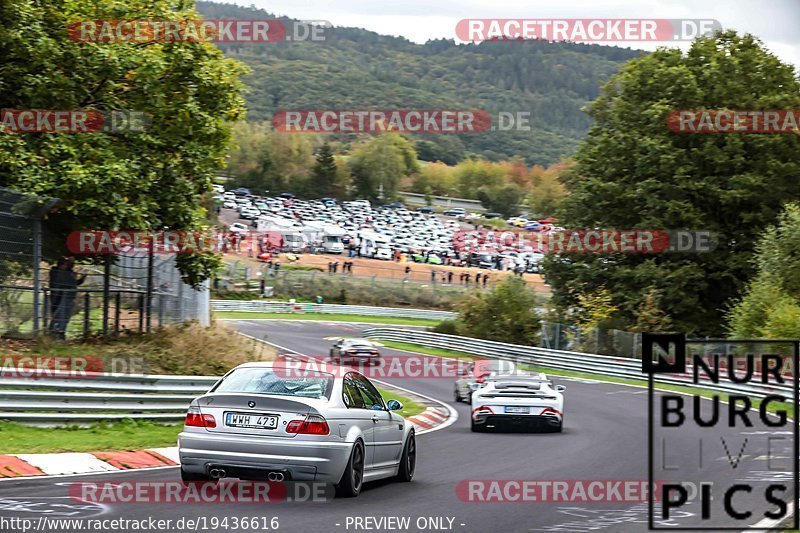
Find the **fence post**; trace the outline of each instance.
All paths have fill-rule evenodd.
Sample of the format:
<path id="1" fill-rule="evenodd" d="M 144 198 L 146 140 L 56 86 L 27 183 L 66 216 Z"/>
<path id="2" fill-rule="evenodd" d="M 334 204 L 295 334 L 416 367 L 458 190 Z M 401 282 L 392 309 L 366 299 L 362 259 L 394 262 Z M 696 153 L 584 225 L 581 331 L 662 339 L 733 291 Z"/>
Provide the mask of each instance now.
<path id="1" fill-rule="evenodd" d="M 50 309 L 49 302 L 49 294 L 47 290 L 42 291 L 44 295 L 43 304 L 43 309 L 42 318 L 43 316 L 42 326 L 43 330 L 48 328 L 48 321 L 49 307 Z"/>
<path id="2" fill-rule="evenodd" d="M 90 298 L 90 293 L 85 291 L 84 296 L 84 313 L 83 330 L 83 334 L 84 338 L 88 338 L 89 334 L 90 324 L 90 307 L 91 303 Z"/>
<path id="3" fill-rule="evenodd" d="M 115 335 L 118 335 L 120 330 L 121 305 L 121 292 L 117 291 L 115 294 Z"/>
<path id="4" fill-rule="evenodd" d="M 139 297 L 138 307 L 139 309 L 139 320 L 138 329 L 139 333 L 142 333 L 144 329 L 144 319 L 145 309 L 144 294 L 140 294 Z"/>
<path id="5" fill-rule="evenodd" d="M 151 242 L 148 248 L 147 280 L 146 293 L 146 310 L 145 308 L 146 316 L 146 332 L 151 332 L 153 296 L 154 266 L 154 257 L 153 244 Z"/>
<path id="6" fill-rule="evenodd" d="M 103 279 L 103 307 L 102 330 L 103 337 L 107 337 L 108 331 L 110 297 L 111 256 L 107 254 L 104 258 Z"/>
<path id="7" fill-rule="evenodd" d="M 40 299 L 41 281 L 40 276 L 41 254 L 41 233 L 42 229 L 41 220 L 38 216 L 33 220 L 33 311 L 33 332 L 36 337 L 40 332 Z"/>

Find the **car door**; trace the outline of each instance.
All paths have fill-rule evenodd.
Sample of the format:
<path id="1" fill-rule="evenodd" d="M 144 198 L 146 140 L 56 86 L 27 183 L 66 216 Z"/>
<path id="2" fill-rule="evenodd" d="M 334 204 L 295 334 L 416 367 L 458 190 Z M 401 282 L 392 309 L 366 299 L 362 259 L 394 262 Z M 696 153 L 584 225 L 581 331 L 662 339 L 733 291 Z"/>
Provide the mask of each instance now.
<path id="1" fill-rule="evenodd" d="M 363 376 L 358 375 L 356 379 L 361 394 L 367 408 L 372 411 L 371 419 L 374 424 L 374 438 L 375 442 L 374 467 L 378 469 L 394 466 L 399 460 L 402 452 L 404 429 L 405 422 L 401 416 L 388 411 L 381 395 L 371 382 Z"/>
<path id="2" fill-rule="evenodd" d="M 346 374 L 343 379 L 342 399 L 345 405 L 348 409 L 348 416 L 352 424 L 358 426 L 364 438 L 365 450 L 365 469 L 370 469 L 374 463 L 375 453 L 375 423 L 372 418 L 373 416 L 373 411 L 367 408 L 357 382 L 357 377 L 360 377 L 355 373 L 351 372 Z"/>

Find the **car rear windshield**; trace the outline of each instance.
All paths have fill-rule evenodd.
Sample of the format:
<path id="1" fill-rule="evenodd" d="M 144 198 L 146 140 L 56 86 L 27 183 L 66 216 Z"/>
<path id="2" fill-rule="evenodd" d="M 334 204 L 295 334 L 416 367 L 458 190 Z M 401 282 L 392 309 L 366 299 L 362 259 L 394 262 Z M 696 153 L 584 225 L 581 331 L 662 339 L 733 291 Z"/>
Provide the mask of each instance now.
<path id="1" fill-rule="evenodd" d="M 261 394 L 326 399 L 330 399 L 335 377 L 331 374 L 292 368 L 241 368 L 233 371 L 214 388 L 211 392 Z"/>

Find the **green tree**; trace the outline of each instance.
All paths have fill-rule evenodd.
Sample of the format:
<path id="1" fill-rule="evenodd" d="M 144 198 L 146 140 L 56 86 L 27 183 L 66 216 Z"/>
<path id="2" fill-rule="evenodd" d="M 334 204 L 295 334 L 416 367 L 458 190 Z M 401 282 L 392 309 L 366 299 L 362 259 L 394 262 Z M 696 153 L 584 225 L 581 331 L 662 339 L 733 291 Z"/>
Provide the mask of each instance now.
<path id="1" fill-rule="evenodd" d="M 320 197 L 335 194 L 337 175 L 337 164 L 330 146 L 326 141 L 319 150 L 316 156 L 316 161 L 312 173 L 311 188 L 314 193 Z"/>
<path id="2" fill-rule="evenodd" d="M 540 318 L 536 311 L 537 297 L 535 293 L 521 278 L 509 276 L 497 284 L 490 290 L 477 293 L 467 298 L 458 306 L 459 314 L 455 325 L 458 333 L 462 335 L 510 343 L 534 345 L 538 343 L 540 332 Z"/>
<path id="3" fill-rule="evenodd" d="M 604 282 L 627 325 L 633 325 L 647 290 L 652 288 L 662 293 L 661 304 L 677 329 L 692 334 L 722 334 L 724 307 L 754 273 L 750 261 L 758 234 L 775 220 L 784 202 L 800 197 L 800 138 L 796 135 L 705 135 L 670 132 L 665 121 L 671 111 L 685 109 L 795 109 L 800 103 L 800 85 L 792 66 L 782 63 L 753 36 L 727 32 L 696 40 L 685 55 L 676 49 L 662 49 L 627 64 L 606 86 L 587 112 L 596 122 L 575 156 L 576 168 L 562 177 L 571 194 L 563 200 L 559 217 L 562 225 L 569 228 L 633 228 L 707 230 L 714 233 L 719 244 L 713 253 L 617 254 L 602 258 L 586 254 L 554 255 L 545 259 L 544 272 L 553 292 L 553 304 L 565 310 L 576 304 L 576 296 Z"/>
<path id="4" fill-rule="evenodd" d="M 348 162 L 350 170 L 353 176 L 354 192 L 358 197 L 373 200 L 392 200 L 396 198 L 398 187 L 402 178 L 418 171 L 418 165 L 416 155 L 412 143 L 397 133 L 384 133 L 375 136 L 354 149 Z"/>
<path id="5" fill-rule="evenodd" d="M 777 223 L 766 230 L 758 243 L 754 262 L 758 272 L 748 285 L 742 297 L 734 302 L 727 314 L 729 335 L 741 338 L 800 338 L 800 278 L 796 265 L 798 254 L 800 250 L 800 204 L 790 202 L 780 216 Z"/>
<path id="6" fill-rule="evenodd" d="M 524 192 L 519 186 L 512 184 L 507 184 L 495 187 L 482 187 L 478 189 L 477 195 L 483 206 L 489 211 L 498 212 L 506 216 L 514 215 L 518 213 L 517 207 L 523 198 Z"/>
<path id="7" fill-rule="evenodd" d="M 213 44 L 196 42 L 151 44 L 73 42 L 67 35 L 68 24 L 77 20 L 120 19 L 180 20 L 200 18 L 188 0 L 123 1 L 100 3 L 83 0 L 4 0 L 0 9 L 0 47 L 3 57 L 0 69 L 0 109 L 96 110 L 101 111 L 125 110 L 145 113 L 150 122 L 145 132 L 129 131 L 70 134 L 36 134 L 0 135 L 0 185 L 64 200 L 50 219 L 49 232 L 64 235 L 70 231 L 89 228 L 137 230 L 170 229 L 203 229 L 208 216 L 200 200 L 210 189 L 211 178 L 222 167 L 231 139 L 231 123 L 244 117 L 241 76 L 247 72 L 245 65 L 225 57 Z M 219 264 L 218 256 L 202 254 L 179 256 L 178 264 L 186 281 L 197 285 Z"/>

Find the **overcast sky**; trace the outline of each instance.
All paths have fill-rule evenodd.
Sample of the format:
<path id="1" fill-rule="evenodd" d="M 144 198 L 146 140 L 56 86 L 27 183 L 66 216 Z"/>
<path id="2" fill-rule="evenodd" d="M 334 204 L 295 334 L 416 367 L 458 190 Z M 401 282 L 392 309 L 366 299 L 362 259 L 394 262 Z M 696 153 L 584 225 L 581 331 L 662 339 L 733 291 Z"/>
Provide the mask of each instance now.
<path id="1" fill-rule="evenodd" d="M 762 39 L 768 48 L 780 58 L 800 67 L 800 0 L 529 0 L 237 0 L 231 3 L 255 6 L 275 14 L 303 20 L 318 19 L 330 21 L 335 26 L 360 27 L 383 34 L 402 36 L 419 43 L 435 38 L 455 38 L 455 27 L 458 20 L 470 18 L 521 18 L 544 19 L 585 18 L 630 18 L 717 19 L 723 27 L 751 33 Z M 651 43 L 616 43 L 633 48 L 651 50 L 658 46 Z M 687 44 L 665 43 L 686 48 Z"/>

